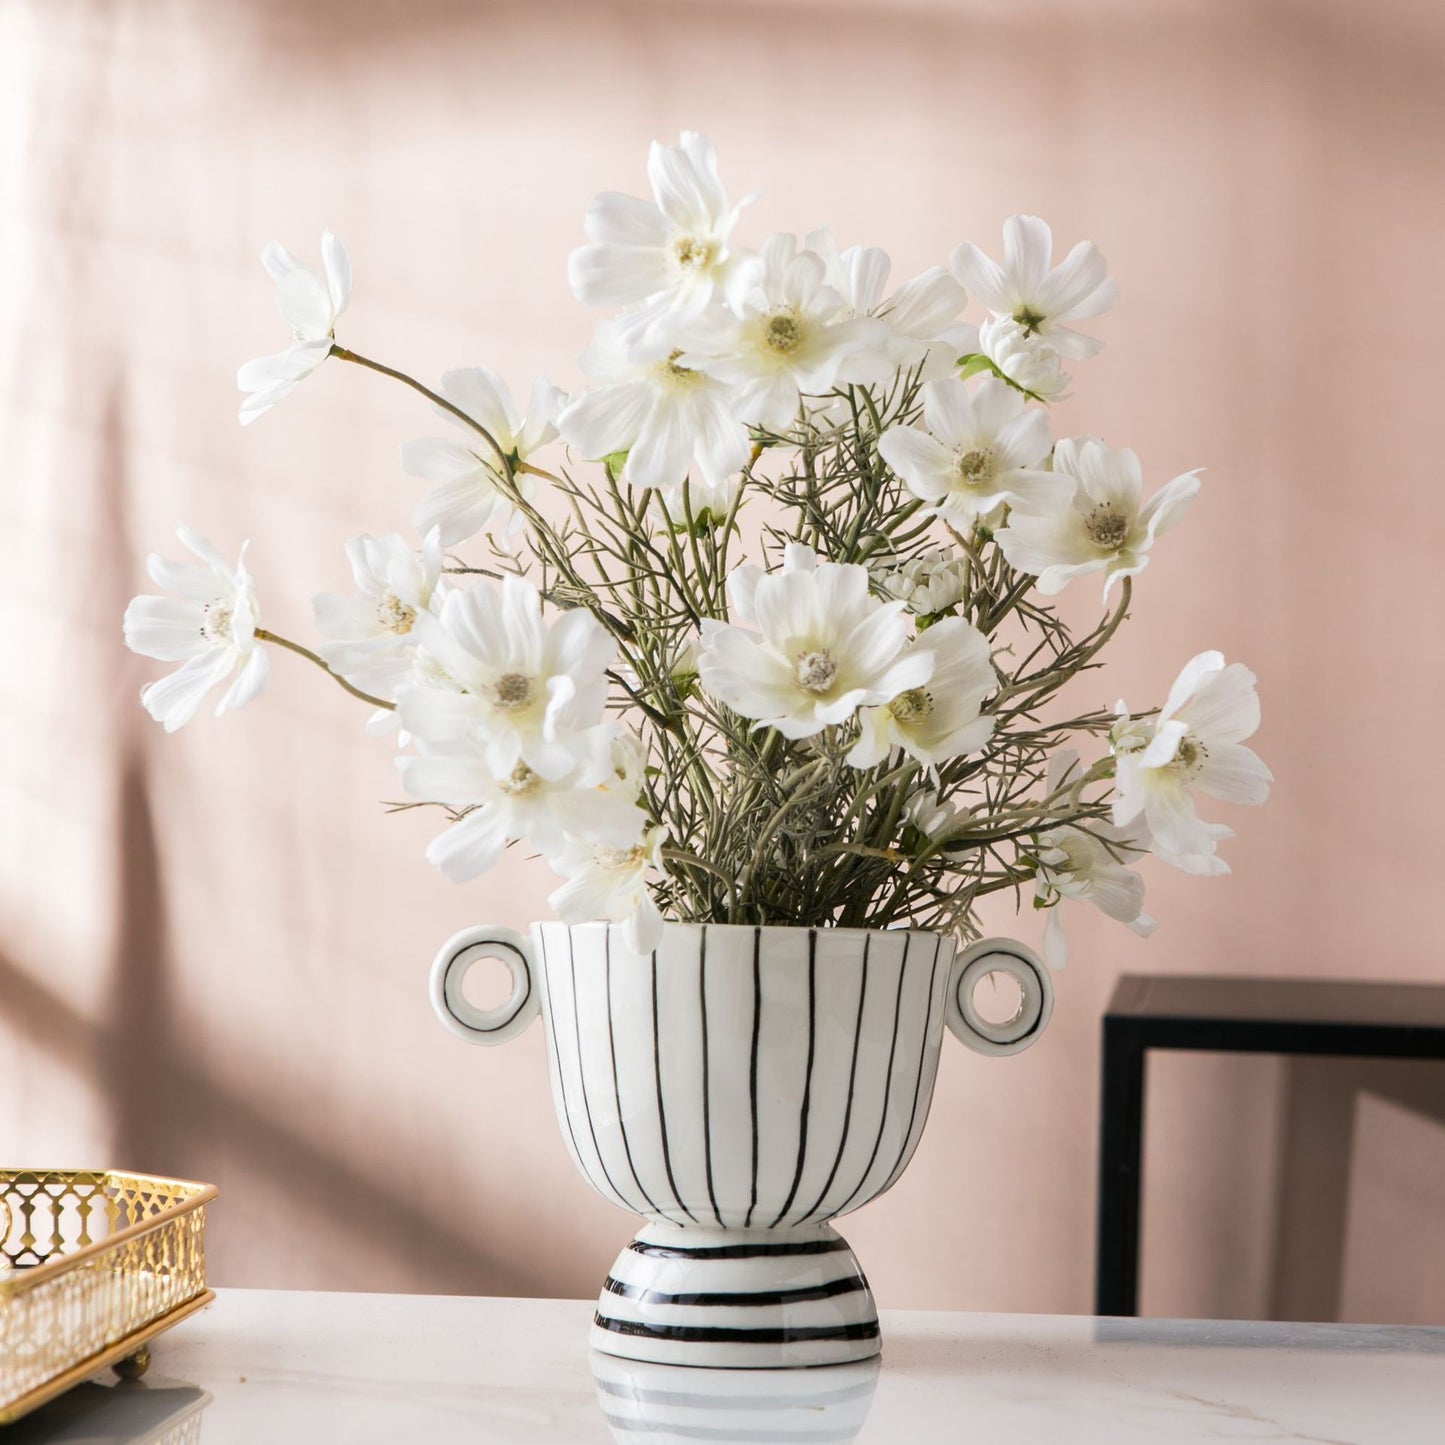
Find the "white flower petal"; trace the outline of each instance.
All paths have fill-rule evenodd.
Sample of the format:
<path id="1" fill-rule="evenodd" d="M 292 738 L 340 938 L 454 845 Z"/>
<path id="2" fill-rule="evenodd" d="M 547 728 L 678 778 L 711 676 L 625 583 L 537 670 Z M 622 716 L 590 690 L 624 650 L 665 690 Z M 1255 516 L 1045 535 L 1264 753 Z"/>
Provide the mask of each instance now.
<path id="1" fill-rule="evenodd" d="M 487 430 L 504 450 L 511 451 L 520 420 L 509 390 L 500 376 L 489 368 L 476 366 L 446 371 L 441 378 L 441 394 Z"/>
<path id="2" fill-rule="evenodd" d="M 1158 490 L 1141 511 L 1139 519 L 1145 530 L 1146 546 L 1169 530 L 1181 520 L 1201 486 L 1197 471 L 1177 476 Z"/>
<path id="3" fill-rule="evenodd" d="M 152 717 L 162 723 L 167 733 L 174 732 L 193 718 L 206 694 L 230 673 L 235 663 L 234 653 L 222 648 L 212 648 L 205 653 L 193 656 L 177 671 L 146 686 L 141 692 L 141 700 Z"/>
<path id="4" fill-rule="evenodd" d="M 693 437 L 684 412 L 678 407 L 654 404 L 643 422 L 629 453 L 623 476 L 627 484 L 641 488 L 661 488 L 680 484 L 687 474 L 692 459 Z"/>
<path id="5" fill-rule="evenodd" d="M 250 653 L 241 671 L 217 705 L 215 711 L 217 716 L 232 708 L 238 708 L 253 700 L 264 689 L 268 676 L 268 655 L 263 647 L 255 647 Z"/>
<path id="6" fill-rule="evenodd" d="M 424 534 L 435 530 L 443 546 L 452 547 L 470 538 L 492 523 L 504 527 L 512 512 L 510 504 L 491 481 L 483 469 L 479 468 L 452 481 L 440 484 L 419 501 L 413 513 L 413 524 L 417 531 Z"/>
<path id="7" fill-rule="evenodd" d="M 1047 913 L 1044 931 L 1042 952 L 1045 963 L 1054 972 L 1062 970 L 1067 965 L 1068 949 L 1061 916 L 1062 904 L 1055 904 Z"/>
<path id="8" fill-rule="evenodd" d="M 1195 780 L 1200 791 L 1222 801 L 1248 805 L 1261 805 L 1267 800 L 1273 775 L 1265 764 L 1250 748 L 1238 743 L 1217 743 L 1211 746 Z"/>
<path id="9" fill-rule="evenodd" d="M 330 337 L 333 321 L 332 304 L 326 288 L 314 274 L 304 269 L 295 269 L 277 279 L 275 291 L 277 305 L 286 321 L 301 340 L 311 342 Z"/>
<path id="10" fill-rule="evenodd" d="M 935 438 L 913 427 L 901 426 L 889 429 L 880 436 L 878 446 L 880 455 L 916 496 L 925 501 L 934 501 L 948 494 L 955 470 L 953 455 Z"/>
<path id="11" fill-rule="evenodd" d="M 950 255 L 950 268 L 953 274 L 968 291 L 994 312 L 1003 313 L 1011 310 L 1007 275 L 1001 267 L 971 242 L 962 242 Z"/>
<path id="12" fill-rule="evenodd" d="M 1224 671 L 1225 663 L 1222 653 L 1216 650 L 1209 650 L 1198 654 L 1185 664 L 1172 686 L 1160 715 L 1160 722 L 1170 719 L 1177 713 L 1216 676 Z"/>
<path id="13" fill-rule="evenodd" d="M 491 803 L 469 814 L 434 839 L 426 850 L 426 858 L 452 882 L 465 882 L 489 870 L 497 860 L 508 840 L 507 815 L 500 805 Z"/>
<path id="14" fill-rule="evenodd" d="M 168 597 L 138 596 L 128 604 L 124 617 L 124 636 L 127 647 L 138 654 L 162 661 L 183 661 L 212 648 L 202 632 L 204 611 L 196 602 Z"/>
<path id="15" fill-rule="evenodd" d="M 1107 262 L 1094 243 L 1081 241 L 1072 248 L 1060 265 L 1031 288 L 1039 306 L 1048 316 L 1063 320 L 1087 319 L 1106 309 L 1114 297 L 1106 288 Z M 1098 301 L 1102 289 L 1104 302 Z"/>
<path id="16" fill-rule="evenodd" d="M 715 156 L 710 142 L 695 133 L 683 133 L 683 144 L 677 147 L 665 147 L 654 142 L 650 149 L 647 170 L 658 208 L 674 225 L 691 234 L 709 234 L 724 218 L 727 208 L 726 196 L 718 177 Z"/>
<path id="17" fill-rule="evenodd" d="M 1004 267 L 1017 291 L 1024 296 L 1037 294 L 1048 276 L 1052 253 L 1052 238 L 1049 226 L 1036 216 L 1020 214 L 1006 219 L 1003 229 Z"/>
<path id="18" fill-rule="evenodd" d="M 934 339 L 955 319 L 966 303 L 967 298 L 963 287 L 942 267 L 934 267 L 900 286 L 889 300 L 885 313 L 885 320 L 892 329 L 906 336 L 926 340 Z"/>
<path id="19" fill-rule="evenodd" d="M 636 440 L 650 412 L 652 400 L 649 390 L 641 383 L 622 383 L 586 393 L 572 401 L 557 418 L 558 431 L 571 448 L 588 459 L 596 459 L 630 448 Z"/>
<path id="20" fill-rule="evenodd" d="M 329 229 L 324 231 L 321 243 L 322 256 L 327 279 L 327 287 L 333 321 L 347 308 L 352 290 L 352 271 L 350 261 L 344 246 Z"/>
<path id="21" fill-rule="evenodd" d="M 1177 711 L 1187 719 L 1191 730 L 1199 735 L 1212 748 L 1215 743 L 1238 743 L 1251 736 L 1259 726 L 1261 714 L 1255 675 L 1243 664 L 1233 663 L 1216 670 L 1212 667 L 1203 672 L 1203 680 L 1187 701 L 1178 704 L 1177 709 L 1166 705 L 1168 712 Z"/>

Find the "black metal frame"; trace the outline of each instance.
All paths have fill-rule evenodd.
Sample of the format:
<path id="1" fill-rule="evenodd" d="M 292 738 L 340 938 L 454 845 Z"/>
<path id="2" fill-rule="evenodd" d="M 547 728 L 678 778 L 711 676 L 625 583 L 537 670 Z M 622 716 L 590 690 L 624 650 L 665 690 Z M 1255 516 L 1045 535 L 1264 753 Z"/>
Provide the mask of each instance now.
<path id="1" fill-rule="evenodd" d="M 1128 975 L 1121 977 L 1102 1021 L 1101 1098 L 1095 1293 L 1095 1313 L 1102 1316 L 1137 1316 L 1143 1133 L 1147 1052 L 1154 1049 L 1391 1059 L 1445 1059 L 1445 985 L 1343 983 L 1331 981 Z"/>

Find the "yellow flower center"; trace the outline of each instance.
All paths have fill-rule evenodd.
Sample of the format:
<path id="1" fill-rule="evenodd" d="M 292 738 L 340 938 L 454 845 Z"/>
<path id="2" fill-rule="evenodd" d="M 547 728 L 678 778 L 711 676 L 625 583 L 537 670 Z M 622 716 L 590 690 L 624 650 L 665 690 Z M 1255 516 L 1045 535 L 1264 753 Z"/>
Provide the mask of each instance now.
<path id="1" fill-rule="evenodd" d="M 531 678 L 519 673 L 509 673 L 498 677 L 491 687 L 491 700 L 498 709 L 504 711 L 516 711 L 528 705 L 533 698 L 533 684 Z"/>
<path id="2" fill-rule="evenodd" d="M 541 780 L 538 775 L 524 763 L 518 762 L 506 779 L 498 783 L 503 792 L 515 796 L 524 795 L 534 790 Z"/>
<path id="3" fill-rule="evenodd" d="M 889 710 L 898 721 L 905 724 L 921 720 L 931 715 L 934 710 L 934 700 L 932 694 L 921 688 L 906 690 L 890 702 Z"/>
<path id="4" fill-rule="evenodd" d="M 831 654 L 823 650 L 803 652 L 795 661 L 795 679 L 799 687 L 808 693 L 823 694 L 831 687 L 837 675 L 838 664 Z"/>
<path id="5" fill-rule="evenodd" d="M 995 461 L 992 449 L 987 447 L 979 447 L 960 454 L 957 459 L 956 469 L 959 480 L 965 487 L 978 487 L 992 478 Z"/>
<path id="6" fill-rule="evenodd" d="M 1044 315 L 1034 310 L 1025 303 L 1016 308 L 1013 314 L 1013 320 L 1023 327 L 1026 333 L 1031 334 L 1036 333 L 1046 319 Z"/>
<path id="7" fill-rule="evenodd" d="M 383 630 L 398 635 L 405 635 L 411 631 L 416 619 L 415 609 L 404 603 L 393 593 L 388 592 L 381 600 L 377 608 L 377 620 Z"/>
<path id="8" fill-rule="evenodd" d="M 677 360 L 684 354 L 678 349 L 671 352 L 667 360 L 658 362 L 653 369 L 663 384 L 674 390 L 691 390 L 705 383 L 708 379 L 703 372 L 680 365 Z"/>
<path id="9" fill-rule="evenodd" d="M 1172 769 L 1184 777 L 1193 776 L 1201 770 L 1208 756 L 1208 749 L 1198 738 L 1191 734 L 1186 734 L 1179 744 L 1171 765 Z"/>
<path id="10" fill-rule="evenodd" d="M 222 643 L 230 641 L 232 636 L 232 609 L 219 604 L 209 604 L 205 606 L 200 630 L 203 637 L 208 641 L 214 643 Z"/>
<path id="11" fill-rule="evenodd" d="M 685 271 L 699 271 L 709 266 L 714 259 L 715 249 L 712 243 L 706 239 L 685 235 L 679 235 L 671 242 L 671 253 L 675 266 Z"/>
<path id="12" fill-rule="evenodd" d="M 638 845 L 628 849 L 618 849 L 606 847 L 597 847 L 595 855 L 597 864 L 604 869 L 621 872 L 630 870 L 641 865 L 645 857 L 644 849 Z"/>
<path id="13" fill-rule="evenodd" d="M 789 307 L 774 313 L 768 317 L 763 334 L 763 344 L 770 350 L 780 355 L 788 355 L 797 350 L 802 341 L 803 329 L 800 320 Z"/>
<path id="14" fill-rule="evenodd" d="M 1117 551 L 1127 539 L 1130 529 L 1130 519 L 1117 504 L 1105 502 L 1096 506 L 1084 517 L 1084 527 L 1091 541 L 1105 551 Z"/>

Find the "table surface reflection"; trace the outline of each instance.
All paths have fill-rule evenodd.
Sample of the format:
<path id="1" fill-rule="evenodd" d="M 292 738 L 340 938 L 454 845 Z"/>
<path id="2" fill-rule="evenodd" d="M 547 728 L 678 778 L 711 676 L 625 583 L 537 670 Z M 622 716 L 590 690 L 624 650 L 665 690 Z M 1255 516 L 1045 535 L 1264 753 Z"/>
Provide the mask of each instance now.
<path id="1" fill-rule="evenodd" d="M 979 1445 L 1126 1445 L 1146 1441 L 1297 1441 L 1320 1445 L 1438 1445 L 1445 1437 L 1445 1329 L 1127 1320 L 885 1311 L 883 1363 L 795 1372 L 698 1371 L 634 1365 L 589 1354 L 585 1345 L 590 1303 L 560 1301 L 223 1290 L 214 1305 L 156 1341 L 151 1371 L 143 1382 L 120 1386 L 100 1377 L 0 1434 L 2 1445 L 140 1445 L 240 1445 L 331 1442 L 595 1442 L 750 1441 L 975 1442 Z"/>

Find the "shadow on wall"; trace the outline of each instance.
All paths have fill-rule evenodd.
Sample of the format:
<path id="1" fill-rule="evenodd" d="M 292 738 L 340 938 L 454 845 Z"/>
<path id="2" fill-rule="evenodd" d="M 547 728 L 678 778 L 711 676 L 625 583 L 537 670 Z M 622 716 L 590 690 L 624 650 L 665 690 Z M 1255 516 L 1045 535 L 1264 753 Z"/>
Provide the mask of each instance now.
<path id="1" fill-rule="evenodd" d="M 1297 1058 L 1285 1060 L 1274 1229 L 1273 1268 L 1268 1304 L 1269 1318 L 1305 1321 L 1332 1321 L 1350 1317 L 1377 1317 L 1373 1300 L 1348 1287 L 1352 1270 L 1353 1254 L 1382 1252 L 1419 1260 L 1412 1289 L 1420 1316 L 1445 1322 L 1445 1270 L 1417 1235 L 1432 1232 L 1439 1215 L 1420 1179 L 1409 1178 L 1410 1144 L 1421 1123 L 1445 1126 L 1445 1065 L 1433 1060 L 1391 1061 Z M 1391 1182 L 1394 1207 L 1382 1218 L 1368 1194 L 1386 1172 L 1402 1175 Z M 1368 1108 L 1381 1101 L 1406 1115 L 1392 1124 L 1385 1115 L 1372 1118 L 1373 1129 L 1361 1126 Z M 1443 1144 L 1429 1152 L 1445 1154 Z"/>
<path id="2" fill-rule="evenodd" d="M 266 1113 L 213 1078 L 204 1060 L 193 1058 L 171 1005 L 166 935 L 154 825 L 142 769 L 133 755 L 121 769 L 118 816 L 122 859 L 111 991 L 96 1021 L 1 957 L 0 992 L 9 1025 L 38 1048 L 88 1069 L 99 1097 L 109 1099 L 112 1111 L 110 1159 L 64 1162 L 147 1168 L 218 1183 L 224 1193 L 231 1176 L 248 1195 L 271 1195 L 288 1213 L 287 1229 L 391 1260 L 416 1292 L 542 1294 L 537 1279 L 516 1261 L 486 1252 L 439 1215 L 441 1204 L 385 1171 L 386 1142 L 369 1151 L 377 1168 L 361 1167 L 355 1158 L 325 1148 L 281 1118 Z M 224 1272 L 227 1258 L 223 1212 L 209 1231 L 213 1261 Z M 254 1274 L 254 1260 L 242 1266 Z"/>
<path id="3" fill-rule="evenodd" d="M 107 994 L 98 1011 L 83 1009 L 0 955 L 0 1014 L 16 1035 L 83 1074 L 110 1112 L 108 1158 L 79 1160 L 10 1160 L 6 1163 L 80 1165 L 150 1169 L 235 1187 L 225 1209 L 214 1211 L 208 1239 L 213 1275 L 223 1283 L 230 1260 L 225 1221 L 236 1218 L 239 1238 L 277 1233 L 314 1241 L 317 1254 L 346 1255 L 346 1264 L 332 1264 L 330 1276 L 354 1280 L 357 1260 L 385 1261 L 384 1287 L 460 1293 L 546 1294 L 526 1260 L 487 1252 L 442 1217 L 448 1202 L 387 1171 L 388 1141 L 377 1138 L 363 1157 L 323 1146 L 304 1131 L 305 1109 L 297 1108 L 295 1122 L 266 1111 L 217 1079 L 215 1063 L 196 1052 L 178 1013 L 173 982 L 182 968 L 169 925 L 159 842 L 145 758 L 154 725 L 133 702 L 134 660 L 116 644 L 100 655 L 107 694 L 127 702 L 112 735 L 116 749 L 113 804 L 96 810 L 95 827 L 110 830 L 116 854 Z M 109 539 L 105 565 L 135 556 L 129 511 L 131 451 L 124 373 L 113 373 L 99 384 L 95 405 L 98 452 L 90 504 Z M 110 627 L 116 628 L 134 581 L 121 564 L 108 577 Z M 234 1268 L 246 1283 L 287 1284 L 254 1258 L 236 1258 Z M 245 1214 L 271 1208 L 287 1216 L 246 1229 Z M 241 1078 L 267 1067 L 264 1057 L 241 1066 Z"/>

